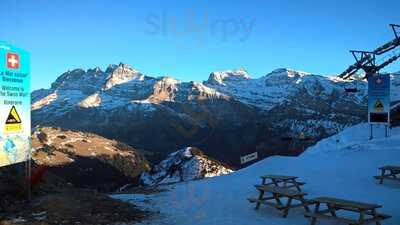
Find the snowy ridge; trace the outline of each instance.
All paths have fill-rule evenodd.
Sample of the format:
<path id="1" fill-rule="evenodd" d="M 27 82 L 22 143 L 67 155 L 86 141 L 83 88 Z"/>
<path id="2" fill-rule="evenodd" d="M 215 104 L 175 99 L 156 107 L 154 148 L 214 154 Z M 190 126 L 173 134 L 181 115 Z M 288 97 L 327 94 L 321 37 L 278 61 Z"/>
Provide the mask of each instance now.
<path id="1" fill-rule="evenodd" d="M 326 99 L 335 91 L 343 97 L 351 98 L 356 102 L 360 104 L 365 100 L 366 92 L 366 82 L 362 81 L 353 81 L 362 91 L 352 96 L 347 96 L 344 90 L 344 88 L 349 81 L 334 77 L 327 77 L 315 75 L 309 73 L 287 69 L 278 69 L 258 79 L 252 79 L 248 77 L 245 79 L 232 79 L 224 80 L 224 82 L 215 82 L 215 75 L 212 74 L 206 84 L 220 92 L 233 97 L 241 101 L 254 106 L 268 110 L 277 105 L 294 97 L 303 90 L 306 90 L 310 95 L 319 96 Z"/>
<path id="2" fill-rule="evenodd" d="M 348 81 L 335 77 L 326 77 L 289 69 L 278 69 L 258 79 L 252 79 L 244 69 L 232 71 L 213 72 L 206 82 L 183 82 L 170 77 L 155 78 L 146 76 L 125 64 L 121 63 L 117 65 L 110 65 L 104 72 L 98 67 L 85 71 L 81 69 L 76 69 L 62 74 L 52 85 L 51 89 L 43 89 L 33 93 L 33 111 L 46 107 L 50 107 L 61 102 L 86 108 L 88 107 L 113 108 L 129 105 L 132 100 L 139 101 L 147 101 L 155 104 L 165 101 L 173 101 L 182 102 L 205 99 L 231 98 L 264 110 L 268 110 L 294 98 L 300 92 L 305 91 L 312 96 L 319 96 L 323 99 L 327 99 L 334 94 L 344 98 L 350 99 L 358 104 L 365 104 L 367 86 L 365 81 L 358 80 L 354 81 Z M 120 98 L 124 104 L 106 105 L 106 101 L 102 103 L 101 98 L 106 96 Z M 362 91 L 351 95 L 345 93 L 344 88 L 351 83 Z M 400 100 L 400 93 L 399 88 L 393 88 L 392 101 Z M 392 76 L 392 87 L 400 87 L 400 76 Z M 70 99 L 65 91 L 75 91 L 74 96 Z"/>
<path id="3" fill-rule="evenodd" d="M 143 185 L 167 184 L 186 181 L 218 176 L 230 173 L 232 170 L 226 167 L 220 163 L 204 155 L 199 149 L 191 147 L 187 147 L 171 154 L 165 160 L 161 161 L 158 165 L 154 166 L 151 172 L 146 172 L 142 174 L 140 180 Z"/>
<path id="4" fill-rule="evenodd" d="M 231 71 L 231 70 L 220 72 L 215 72 L 211 73 L 209 78 L 207 82 L 214 83 L 222 85 L 226 85 L 223 83 L 226 81 L 234 81 L 249 80 L 250 78 L 246 70 L 242 69 L 238 69 L 240 70 Z"/>
<path id="5" fill-rule="evenodd" d="M 81 69 L 72 70 L 61 75 L 52 85 L 51 89 L 43 89 L 32 93 L 33 99 L 32 110 L 39 110 L 44 109 L 54 111 L 62 105 L 76 106 L 86 108 L 114 109 L 126 106 L 134 106 L 142 103 L 149 104 L 156 104 L 166 101 L 182 102 L 196 100 L 212 98 L 227 98 L 227 97 L 213 89 L 197 82 L 182 82 L 171 77 L 163 77 L 155 78 L 146 76 L 125 64 L 121 63 L 118 65 L 110 65 L 104 73 L 99 67 L 85 71 Z M 115 99 L 115 101 L 106 101 L 109 99 Z M 71 97 L 71 92 L 74 92 Z M 135 104 L 130 104 L 135 101 Z"/>
<path id="6" fill-rule="evenodd" d="M 113 70 L 107 79 L 107 81 L 104 87 L 103 88 L 104 90 L 108 90 L 117 85 L 119 85 L 128 82 L 132 80 L 136 80 L 143 81 L 144 79 L 144 75 L 140 74 L 138 71 L 131 68 L 127 65 L 122 63 L 114 70 Z"/>
<path id="7" fill-rule="evenodd" d="M 50 94 L 43 98 L 38 101 L 34 102 L 32 105 L 32 110 L 36 110 L 42 108 L 44 106 L 49 105 L 58 98 L 57 93 L 58 92 L 54 92 Z"/>
<path id="8" fill-rule="evenodd" d="M 270 207 L 263 206 L 258 210 L 254 210 L 254 204 L 250 204 L 245 198 L 250 197 L 256 197 L 258 193 L 253 185 L 261 183 L 259 176 L 267 174 L 277 174 L 298 176 L 300 180 L 306 182 L 301 191 L 308 193 L 307 198 L 327 196 L 383 205 L 377 210 L 393 217 L 384 221 L 385 225 L 400 225 L 400 214 L 398 208 L 398 199 L 400 199 L 399 184 L 394 182 L 386 182 L 381 185 L 372 177 L 379 174 L 378 168 L 385 165 L 398 165 L 400 161 L 400 128 L 392 129 L 389 139 L 379 136 L 372 141 L 368 141 L 368 132 L 364 123 L 356 126 L 349 128 L 336 136 L 323 140 L 313 147 L 309 148 L 307 153 L 299 157 L 285 157 L 279 156 L 268 158 L 242 170 L 220 177 L 172 185 L 169 191 L 161 194 L 141 195 L 132 194 L 118 195 L 112 197 L 137 204 L 145 209 L 160 212 L 162 216 L 145 221 L 141 224 L 169 224 L 184 225 L 189 220 L 198 225 L 224 224 L 231 225 L 245 224 L 252 225 L 310 225 L 310 220 L 304 217 L 304 212 L 302 208 L 291 209 L 288 218 L 282 218 L 281 213 Z M 341 140 L 339 145 L 333 144 L 338 136 Z M 322 219 L 318 224 L 332 224 Z"/>

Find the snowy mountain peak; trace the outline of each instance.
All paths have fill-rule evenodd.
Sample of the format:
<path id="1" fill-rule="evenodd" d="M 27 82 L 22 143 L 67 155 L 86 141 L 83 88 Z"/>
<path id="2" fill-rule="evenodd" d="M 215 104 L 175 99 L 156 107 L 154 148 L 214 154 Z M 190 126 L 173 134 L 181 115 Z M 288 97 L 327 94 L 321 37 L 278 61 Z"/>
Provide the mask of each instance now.
<path id="1" fill-rule="evenodd" d="M 107 79 L 105 86 L 104 85 L 104 90 L 108 90 L 115 86 L 115 85 L 119 85 L 127 82 L 133 80 L 144 80 L 144 75 L 140 73 L 136 70 L 132 68 L 129 65 L 121 63 L 117 66 L 113 65 L 109 66 L 107 70 L 110 74 Z"/>
<path id="2" fill-rule="evenodd" d="M 238 76 L 241 76 L 247 79 L 250 79 L 250 75 L 249 77 L 247 70 L 243 69 L 245 68 L 241 68 L 236 70 L 234 72 L 232 72 Z"/>
<path id="3" fill-rule="evenodd" d="M 225 99 L 229 98 L 228 95 L 226 95 L 217 91 L 217 90 L 211 87 L 209 87 L 205 85 L 201 82 L 191 82 L 191 86 L 192 96 L 190 96 L 189 100 L 198 99 L 217 98 L 225 98 Z"/>
<path id="4" fill-rule="evenodd" d="M 87 73 L 92 73 L 97 75 L 98 74 L 103 73 L 103 71 L 99 68 L 101 67 L 97 66 L 93 69 L 89 69 L 88 68 Z"/>
<path id="5" fill-rule="evenodd" d="M 223 84 L 225 80 L 234 81 L 247 80 L 251 79 L 246 70 L 244 69 L 237 69 L 239 70 L 231 71 L 231 70 L 220 72 L 212 72 L 209 77 L 208 82 L 216 84 Z"/>
<path id="6" fill-rule="evenodd" d="M 308 73 L 291 69 L 289 68 L 280 68 L 273 71 L 269 74 L 266 76 L 283 76 L 292 78 L 295 77 L 301 77 L 305 76 L 310 75 L 312 74 Z"/>
<path id="7" fill-rule="evenodd" d="M 106 70 L 105 72 L 107 73 L 111 73 L 119 66 L 115 64 L 109 64 L 109 65 Z"/>
<path id="8" fill-rule="evenodd" d="M 60 87 L 68 83 L 74 82 L 74 80 L 79 80 L 87 73 L 82 69 L 75 69 L 71 71 L 69 70 L 57 78 L 55 82 L 52 83 L 51 87 L 55 89 Z"/>
<path id="9" fill-rule="evenodd" d="M 141 175 L 141 183 L 146 185 L 165 184 L 185 181 L 199 179 L 207 177 L 211 177 L 218 176 L 232 172 L 232 170 L 228 168 L 224 165 L 217 161 L 205 155 L 200 149 L 193 147 L 187 147 L 170 154 L 167 158 L 154 167 L 150 173 L 146 172 Z"/>
<path id="10" fill-rule="evenodd" d="M 153 86 L 153 94 L 148 98 L 152 101 L 150 102 L 156 103 L 164 101 L 174 101 L 176 93 L 178 90 L 177 86 L 179 85 L 180 81 L 177 80 L 171 77 L 163 77 L 157 81 Z"/>
<path id="11" fill-rule="evenodd" d="M 164 76 L 166 77 L 162 77 L 159 82 L 165 84 L 167 84 L 172 85 L 180 83 L 180 81 L 170 76 Z"/>

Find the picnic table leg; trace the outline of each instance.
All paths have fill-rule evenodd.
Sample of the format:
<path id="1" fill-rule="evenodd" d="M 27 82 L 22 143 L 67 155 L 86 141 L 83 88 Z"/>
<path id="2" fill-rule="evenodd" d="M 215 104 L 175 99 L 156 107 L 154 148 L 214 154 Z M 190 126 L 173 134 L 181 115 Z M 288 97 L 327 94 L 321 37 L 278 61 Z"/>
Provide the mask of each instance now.
<path id="1" fill-rule="evenodd" d="M 284 212 L 283 217 L 286 218 L 288 214 L 291 204 L 293 198 L 288 198 L 287 204 L 286 205 L 284 209 Z"/>
<path id="2" fill-rule="evenodd" d="M 283 205 L 280 199 L 278 194 L 273 194 L 274 199 L 276 200 L 277 204 L 281 206 L 282 205 Z"/>
<path id="3" fill-rule="evenodd" d="M 373 219 L 378 219 L 379 218 L 377 214 L 375 209 L 373 209 L 371 215 L 372 213 Z M 376 225 L 381 225 L 381 224 L 380 220 L 377 220 L 376 223 Z"/>
<path id="4" fill-rule="evenodd" d="M 310 209 L 309 209 L 307 201 L 305 200 L 303 196 L 302 195 L 299 199 L 301 203 L 302 203 L 304 208 L 306 212 L 310 212 Z"/>
<path id="5" fill-rule="evenodd" d="M 262 177 L 262 184 L 263 186 L 266 182 L 266 178 L 264 177 Z"/>
<path id="6" fill-rule="evenodd" d="M 315 208 L 314 213 L 318 213 L 319 211 L 320 204 L 321 203 L 317 202 Z M 316 217 L 312 217 L 311 221 L 311 225 L 315 225 L 317 221 L 317 218 Z"/>
<path id="7" fill-rule="evenodd" d="M 385 169 L 382 169 L 381 171 L 380 184 L 383 184 L 383 180 L 385 175 Z"/>
<path id="8" fill-rule="evenodd" d="M 275 186 L 278 187 L 279 187 L 279 185 L 276 179 L 273 178 L 271 179 Z"/>
<path id="9" fill-rule="evenodd" d="M 296 179 L 293 179 L 293 183 L 298 191 L 301 192 L 301 189 L 298 183 L 297 183 Z"/>
<path id="10" fill-rule="evenodd" d="M 330 204 L 327 204 L 327 206 L 332 216 L 337 217 L 335 208 Z"/>
<path id="11" fill-rule="evenodd" d="M 364 210 L 360 210 L 359 224 L 363 224 L 364 223 L 364 219 L 365 211 Z"/>
<path id="12" fill-rule="evenodd" d="M 264 191 L 261 191 L 260 189 L 260 193 L 258 198 L 259 200 L 256 204 L 256 208 L 254 209 L 258 210 L 261 204 L 261 202 L 259 202 L 263 199 L 264 195 Z"/>
<path id="13" fill-rule="evenodd" d="M 394 177 L 392 178 L 397 178 L 396 173 L 395 171 L 391 171 L 390 174 L 390 176 Z"/>

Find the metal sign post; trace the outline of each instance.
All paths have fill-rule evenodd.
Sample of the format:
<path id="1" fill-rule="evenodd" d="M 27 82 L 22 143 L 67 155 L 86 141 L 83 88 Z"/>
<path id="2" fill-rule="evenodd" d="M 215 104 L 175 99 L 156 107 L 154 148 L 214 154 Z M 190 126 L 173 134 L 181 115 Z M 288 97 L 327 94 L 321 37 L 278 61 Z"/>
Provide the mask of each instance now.
<path id="1" fill-rule="evenodd" d="M 385 125 L 385 138 L 389 137 L 388 136 L 388 125 Z"/>
<path id="2" fill-rule="evenodd" d="M 390 75 L 388 74 L 383 75 L 374 75 L 368 77 L 368 118 L 370 125 L 371 123 L 370 139 L 374 138 L 373 137 L 373 125 L 378 124 L 385 125 L 385 137 L 387 137 L 387 128 L 390 123 Z"/>
<path id="3" fill-rule="evenodd" d="M 30 64 L 29 53 L 19 48 L 0 41 L 0 167 L 7 166 L 23 162 L 25 163 L 28 199 L 30 197 L 30 186 L 31 130 L 31 113 L 30 84 Z"/>
<path id="4" fill-rule="evenodd" d="M 369 140 L 372 140 L 373 138 L 373 126 L 374 125 L 370 124 L 370 136 Z"/>
<path id="5" fill-rule="evenodd" d="M 31 200 L 31 156 L 30 152 L 28 152 L 27 159 L 27 161 L 25 161 L 25 175 L 26 193 L 28 202 L 32 201 Z"/>

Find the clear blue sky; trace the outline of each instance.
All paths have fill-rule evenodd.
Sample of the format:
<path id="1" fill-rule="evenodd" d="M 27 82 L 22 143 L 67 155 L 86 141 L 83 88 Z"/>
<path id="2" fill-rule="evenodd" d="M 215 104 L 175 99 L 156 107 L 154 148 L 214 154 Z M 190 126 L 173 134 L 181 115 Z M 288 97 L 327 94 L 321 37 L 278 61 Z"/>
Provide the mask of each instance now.
<path id="1" fill-rule="evenodd" d="M 348 49 L 361 49 L 370 50 L 392 38 L 393 34 L 389 29 L 388 23 L 400 23 L 400 0 L 329 0 L 324 1 L 308 0 L 201 0 L 196 1 L 138 0 L 67 0 L 0 0 L 0 40 L 14 44 L 30 51 L 32 66 L 32 89 L 46 88 L 62 73 L 68 69 L 81 68 L 88 69 L 98 65 L 104 70 L 108 64 L 122 62 L 127 63 L 148 75 L 155 76 L 170 75 L 183 80 L 205 80 L 212 71 L 245 67 L 253 77 L 260 77 L 277 68 L 287 67 L 319 74 L 334 74 L 342 72 L 353 61 Z M 400 63 L 396 62 L 388 71 L 400 71 Z"/>

